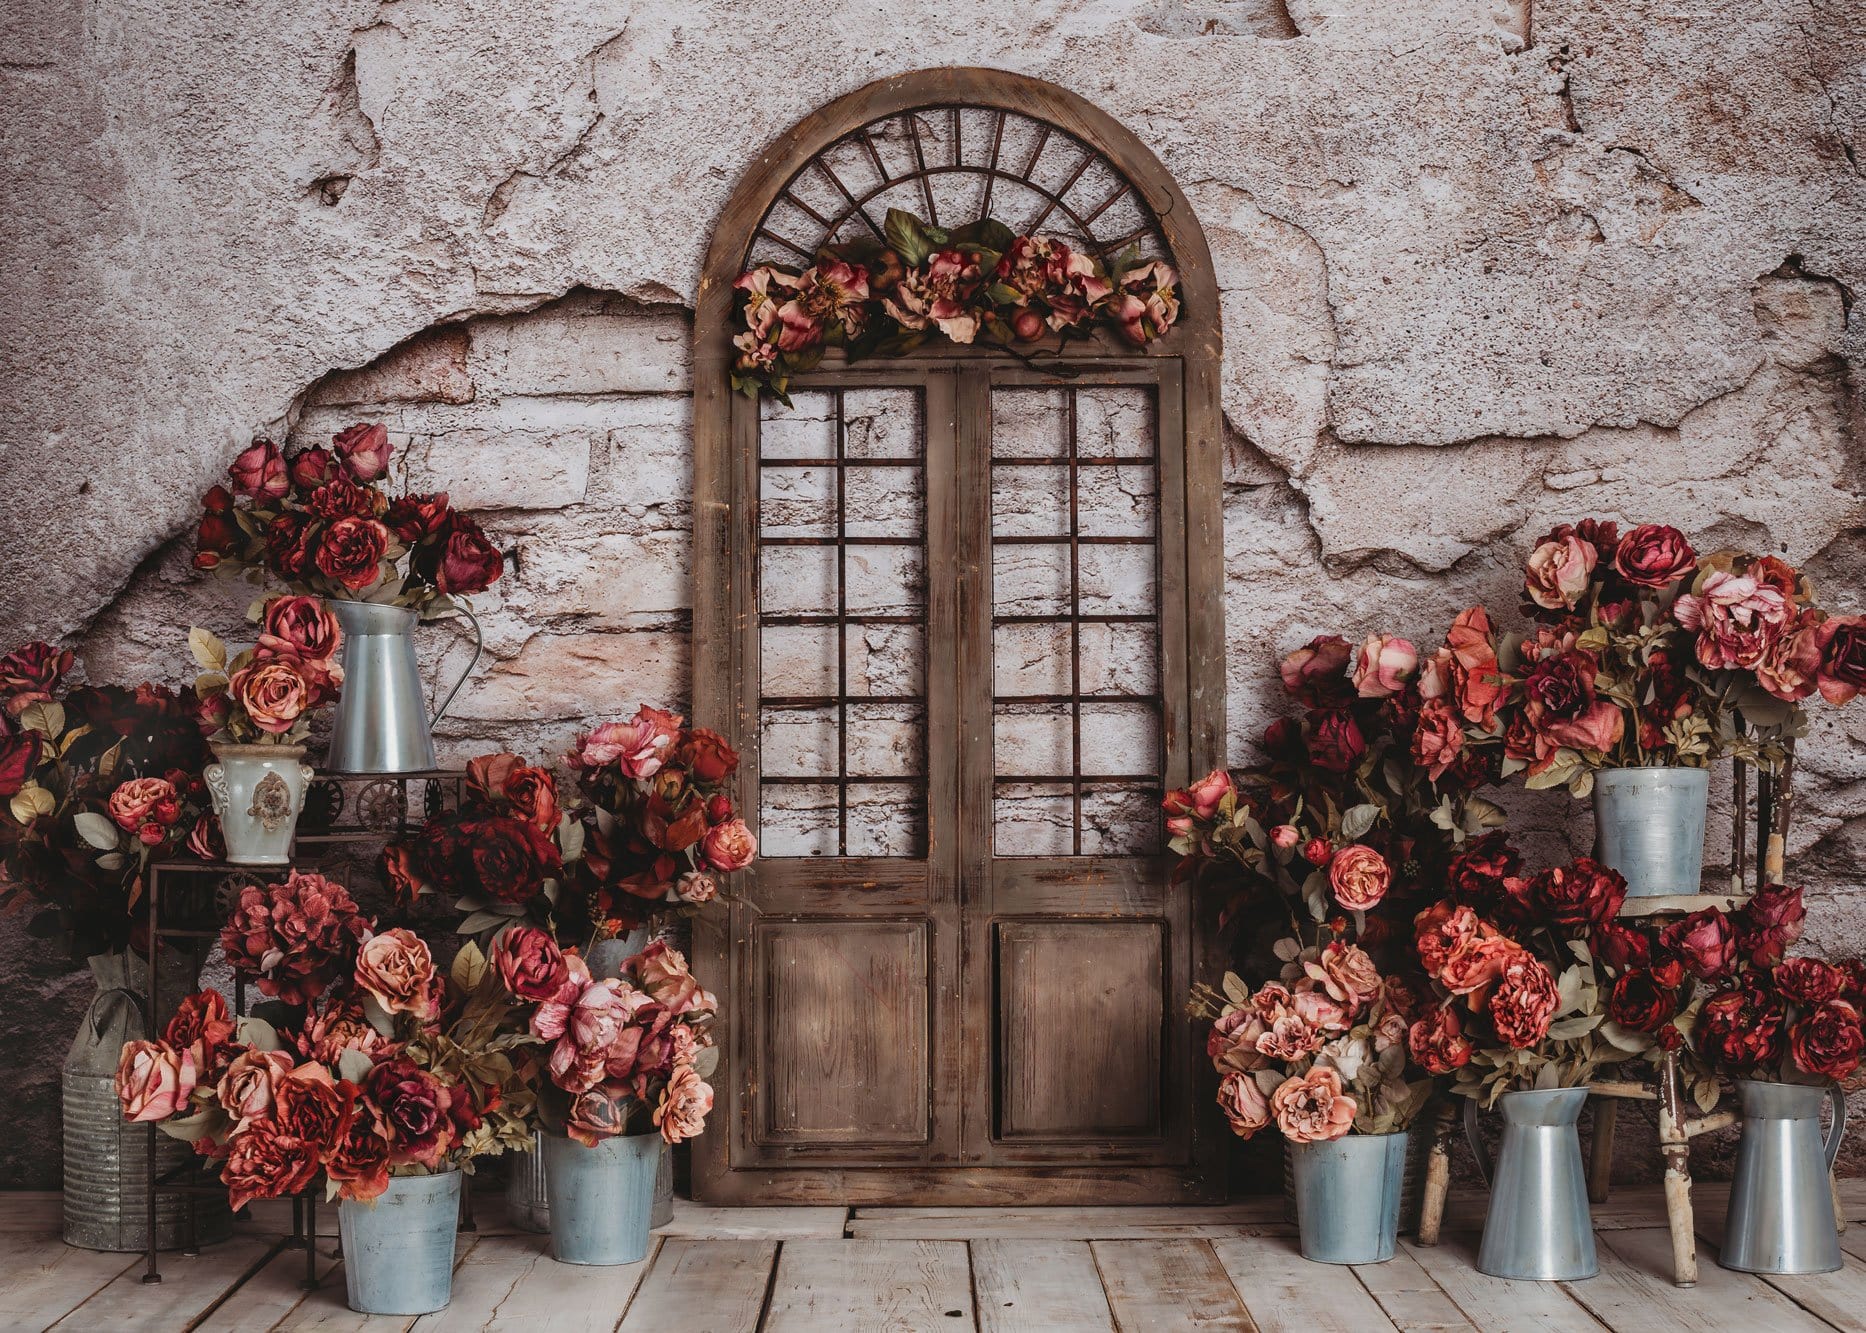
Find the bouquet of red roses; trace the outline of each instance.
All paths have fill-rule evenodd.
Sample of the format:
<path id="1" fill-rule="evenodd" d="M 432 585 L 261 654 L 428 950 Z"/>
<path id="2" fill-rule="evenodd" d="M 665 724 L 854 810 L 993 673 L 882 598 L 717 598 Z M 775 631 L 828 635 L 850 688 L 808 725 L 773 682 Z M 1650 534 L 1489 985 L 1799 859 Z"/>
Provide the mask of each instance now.
<path id="1" fill-rule="evenodd" d="M 472 517 L 450 507 L 446 493 L 389 495 L 385 484 L 394 450 L 385 425 L 356 424 L 334 435 L 331 447 L 311 446 L 287 458 L 275 443 L 256 439 L 229 467 L 230 485 L 216 485 L 207 492 L 196 538 L 195 567 L 268 573 L 300 593 L 418 607 L 431 618 L 451 606 L 453 596 L 482 592 L 501 576 L 504 559 Z"/>
<path id="2" fill-rule="evenodd" d="M 596 978 L 576 950 L 561 950 L 548 932 L 528 925 L 512 925 L 494 938 L 491 966 L 521 1012 L 527 1033 L 542 1046 L 533 1050 L 526 1071 L 546 1126 L 590 1146 L 607 1137 L 658 1131 L 669 1145 L 699 1135 L 713 1104 L 713 1089 L 704 1081 L 718 1062 L 710 1031 L 718 1002 L 692 976 L 683 955 L 659 940 L 624 963 L 619 978 Z"/>
<path id="3" fill-rule="evenodd" d="M 756 838 L 736 812 L 727 788 L 739 757 L 715 732 L 685 725 L 683 718 L 645 705 L 628 721 L 606 723 L 577 738 L 576 749 L 567 757 L 592 808 L 586 820 L 584 886 L 592 919 L 631 922 L 656 913 L 696 907 L 718 895 L 720 877 L 745 869 L 756 856 Z"/>
<path id="4" fill-rule="evenodd" d="M 207 860 L 216 856 L 217 829 L 206 807 L 204 733 L 215 728 L 196 698 L 149 682 L 134 688 L 67 685 L 75 656 L 34 642 L 0 658 L 0 910 L 24 898 L 40 906 L 29 927 L 36 936 L 64 935 L 75 960 L 129 946 L 148 863 L 186 845 Z"/>

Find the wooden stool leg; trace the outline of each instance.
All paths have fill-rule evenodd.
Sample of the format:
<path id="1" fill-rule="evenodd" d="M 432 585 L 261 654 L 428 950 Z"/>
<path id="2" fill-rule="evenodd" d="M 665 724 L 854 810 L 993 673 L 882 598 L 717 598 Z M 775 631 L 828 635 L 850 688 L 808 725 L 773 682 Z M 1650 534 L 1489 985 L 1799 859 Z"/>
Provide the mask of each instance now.
<path id="1" fill-rule="evenodd" d="M 1834 1208 L 1838 1232 L 1844 1234 L 1847 1229 L 1847 1219 L 1844 1206 L 1839 1187 L 1839 1179 L 1836 1173 L 1830 1171 L 1830 1185 L 1832 1189 Z"/>
<path id="2" fill-rule="evenodd" d="M 1594 1097 L 1593 1130 L 1590 1146 L 1588 1170 L 1588 1193 L 1591 1204 L 1604 1204 L 1609 1196 L 1616 1125 L 1619 1103 L 1617 1099 L 1605 1097 Z"/>
<path id="3" fill-rule="evenodd" d="M 1437 1110 L 1433 1142 L 1429 1153 L 1416 1242 L 1424 1247 L 1438 1244 L 1449 1188 L 1449 1170 L 1450 1148 L 1456 1122 L 1457 1098 L 1445 1096 Z"/>
<path id="4" fill-rule="evenodd" d="M 1668 1055 L 1660 1072 L 1658 1131 L 1660 1146 L 1665 1160 L 1664 1189 L 1674 1262 L 1674 1284 L 1681 1287 L 1694 1286 L 1697 1280 L 1697 1263 L 1689 1163 L 1689 1142 L 1680 1108 L 1680 1093 L 1675 1058 Z"/>

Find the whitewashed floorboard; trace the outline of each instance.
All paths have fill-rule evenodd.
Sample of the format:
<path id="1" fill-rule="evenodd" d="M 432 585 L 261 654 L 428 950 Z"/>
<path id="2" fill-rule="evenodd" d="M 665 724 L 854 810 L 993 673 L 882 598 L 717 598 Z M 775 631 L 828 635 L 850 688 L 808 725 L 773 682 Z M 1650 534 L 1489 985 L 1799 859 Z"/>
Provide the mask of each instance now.
<path id="1" fill-rule="evenodd" d="M 972 1241 L 970 1248 L 980 1333 L 1114 1333 L 1113 1319 L 1088 1242 L 1072 1240 L 984 1239 Z"/>

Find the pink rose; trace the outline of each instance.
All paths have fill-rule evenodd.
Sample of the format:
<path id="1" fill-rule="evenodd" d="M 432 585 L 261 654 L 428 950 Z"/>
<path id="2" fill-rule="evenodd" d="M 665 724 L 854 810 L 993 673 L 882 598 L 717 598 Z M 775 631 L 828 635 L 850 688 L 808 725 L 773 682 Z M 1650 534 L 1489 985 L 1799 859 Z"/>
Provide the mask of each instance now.
<path id="1" fill-rule="evenodd" d="M 716 898 L 719 884 L 713 875 L 697 871 L 690 871 L 679 876 L 675 888 L 676 895 L 681 901 L 694 904 L 702 904 Z"/>
<path id="2" fill-rule="evenodd" d="M 1672 612 L 1681 625 L 1698 631 L 1696 650 L 1699 662 L 1709 669 L 1757 667 L 1792 616 L 1789 601 L 1780 588 L 1754 577 L 1714 568 L 1699 581 L 1696 592 L 1678 597 Z"/>
<path id="3" fill-rule="evenodd" d="M 1818 686 L 1822 661 L 1820 638 L 1822 620 L 1819 612 L 1809 608 L 1801 612 L 1792 628 L 1775 639 L 1756 668 L 1757 681 L 1771 696 L 1794 703 L 1813 694 Z"/>
<path id="4" fill-rule="evenodd" d="M 1543 542 L 1533 551 L 1526 564 L 1525 589 L 1534 604 L 1550 610 L 1568 610 L 1574 608 L 1586 591 L 1598 559 L 1596 547 L 1576 535 L 1572 534 Z"/>
<path id="5" fill-rule="evenodd" d="M 1305 1024 L 1321 1033 L 1330 1034 L 1346 1031 L 1352 1025 L 1352 1016 L 1347 1006 L 1336 1000 L 1323 989 L 1299 990 L 1289 997 L 1289 1011 Z"/>
<path id="6" fill-rule="evenodd" d="M 1324 1040 L 1323 1033 L 1294 1013 L 1285 1013 L 1275 1019 L 1257 1039 L 1256 1046 L 1259 1054 L 1271 1060 L 1288 1063 L 1303 1059 L 1319 1050 Z"/>
<path id="7" fill-rule="evenodd" d="M 602 1141 L 625 1132 L 633 1098 L 616 1088 L 604 1084 L 579 1094 L 573 1099 L 566 1121 L 567 1135 L 588 1147 L 594 1147 Z"/>
<path id="8" fill-rule="evenodd" d="M 1666 525 L 1646 524 L 1635 528 L 1623 538 L 1613 557 L 1614 566 L 1626 581 L 1637 586 L 1659 589 L 1668 587 L 1693 572 L 1696 567 L 1696 554 L 1689 542 L 1678 529 Z"/>
<path id="9" fill-rule="evenodd" d="M 345 429 L 332 438 L 335 451 L 351 478 L 358 483 L 369 483 L 382 475 L 387 467 L 393 451 L 385 425 L 359 423 Z"/>
<path id="10" fill-rule="evenodd" d="M 701 844 L 705 859 L 712 868 L 723 873 L 730 873 L 744 868 L 755 858 L 757 846 L 756 839 L 742 819 L 734 818 L 714 826 L 707 831 Z"/>
<path id="11" fill-rule="evenodd" d="M 714 1097 L 712 1088 L 703 1081 L 691 1065 L 679 1065 L 672 1073 L 653 1114 L 654 1123 L 660 1129 L 663 1139 L 670 1145 L 698 1136 L 704 1129 L 705 1117 L 713 1107 Z"/>
<path id="12" fill-rule="evenodd" d="M 1358 1013 L 1382 991 L 1383 980 L 1373 959 L 1358 947 L 1343 940 L 1335 940 L 1323 947 L 1318 958 L 1304 964 L 1304 971 L 1334 999 L 1346 1005 L 1353 1013 Z"/>
<path id="13" fill-rule="evenodd" d="M 1356 1101 L 1344 1093 L 1339 1073 L 1333 1068 L 1317 1065 L 1306 1075 L 1284 1081 L 1271 1097 L 1271 1108 L 1279 1128 L 1292 1143 L 1324 1142 L 1340 1138 L 1350 1131 L 1358 1111 Z"/>
<path id="14" fill-rule="evenodd" d="M 188 1048 L 177 1049 L 164 1042 L 133 1040 L 124 1045 L 115 1078 L 115 1090 L 123 1106 L 125 1118 L 133 1122 L 153 1122 L 167 1119 L 185 1109 L 196 1084 L 197 1072 L 193 1054 Z"/>
<path id="15" fill-rule="evenodd" d="M 262 656 L 290 657 L 303 665 L 309 663 L 330 663 L 340 654 L 343 640 L 340 624 L 321 599 L 302 595 L 276 597 L 265 605 L 256 651 Z M 341 668 L 325 672 L 333 679 L 341 681 Z"/>
<path id="16" fill-rule="evenodd" d="M 1546 1035 L 1559 998 L 1556 980 L 1546 965 L 1525 951 L 1520 950 L 1504 964 L 1489 1002 L 1489 1015 L 1500 1039 L 1514 1049 L 1527 1049 L 1536 1045 Z"/>
<path id="17" fill-rule="evenodd" d="M 657 940 L 625 963 L 626 970 L 652 998 L 672 1015 L 679 1016 L 695 1012 L 712 1013 L 718 1009 L 716 998 L 701 987 L 691 973 L 685 956 L 662 940 Z"/>
<path id="18" fill-rule="evenodd" d="M 1248 1139 L 1268 1124 L 1270 1119 L 1270 1104 L 1250 1074 L 1235 1071 L 1225 1074 L 1219 1086 L 1217 1100 L 1233 1132 L 1242 1138 Z"/>
<path id="19" fill-rule="evenodd" d="M 1257 1041 L 1267 1030 L 1265 1019 L 1254 1008 L 1240 1008 L 1220 1017 L 1212 1026 L 1207 1039 L 1207 1055 L 1220 1072 L 1232 1070 L 1249 1072 L 1262 1067 L 1265 1062 L 1257 1047 Z"/>
<path id="20" fill-rule="evenodd" d="M 1224 768 L 1215 769 L 1188 789 L 1194 811 L 1200 819 L 1210 819 L 1217 813 L 1223 800 L 1235 790 L 1230 774 Z"/>
<path id="21" fill-rule="evenodd" d="M 271 1051 L 248 1049 L 232 1060 L 216 1088 L 216 1097 L 221 1107 L 235 1122 L 235 1132 L 241 1131 L 253 1122 L 270 1116 L 279 1082 L 292 1072 L 295 1063 L 291 1055 L 283 1050 Z"/>
<path id="22" fill-rule="evenodd" d="M 109 799 L 108 810 L 113 821 L 126 832 L 137 832 L 151 817 L 152 811 L 162 803 L 176 801 L 176 791 L 170 782 L 159 778 L 134 778 L 126 781 L 118 786 Z"/>
<path id="23" fill-rule="evenodd" d="M 1383 899 L 1391 884 L 1391 868 L 1378 851 L 1362 844 L 1352 844 L 1336 853 L 1329 866 L 1329 877 L 1337 902 L 1349 911 L 1370 911 Z"/>
<path id="24" fill-rule="evenodd" d="M 924 330 L 930 323 L 955 344 L 971 344 L 981 324 L 977 299 L 983 276 L 977 260 L 964 252 L 948 249 L 934 252 L 921 266 L 906 271 L 893 291 L 882 298 L 885 312 L 905 329 Z"/>
<path id="25" fill-rule="evenodd" d="M 406 928 L 393 928 L 371 938 L 359 951 L 354 973 L 356 984 L 374 998 L 389 1014 L 406 1013 L 421 1021 L 434 1016 L 434 963 L 427 945 Z"/>
<path id="26" fill-rule="evenodd" d="M 491 964 L 509 993 L 519 1000 L 535 1002 L 550 1000 L 562 990 L 571 975 L 564 955 L 549 933 L 535 926 L 515 925 L 499 933 L 491 947 Z"/>
<path id="27" fill-rule="evenodd" d="M 312 690 L 304 675 L 294 662 L 282 658 L 252 662 L 234 672 L 229 681 L 228 692 L 258 730 L 278 736 L 289 732 L 310 705 Z"/>
<path id="28" fill-rule="evenodd" d="M 258 440 L 239 454 L 229 468 L 233 491 L 238 496 L 253 500 L 283 498 L 289 487 L 288 471 L 283 456 L 276 445 L 267 440 Z"/>
<path id="29" fill-rule="evenodd" d="M 1821 656 L 1816 677 L 1821 696 L 1832 705 L 1843 705 L 1852 701 L 1866 686 L 1866 616 L 1829 616 L 1816 630 L 1816 643 Z"/>
<path id="30" fill-rule="evenodd" d="M 1361 647 L 1352 674 L 1352 680 L 1361 698 L 1387 698 L 1403 690 L 1407 678 L 1418 667 L 1419 655 L 1415 646 L 1406 639 L 1373 634 L 1368 636 Z"/>
<path id="31" fill-rule="evenodd" d="M 1269 833 L 1270 842 L 1280 850 L 1289 851 L 1296 847 L 1301 838 L 1299 830 L 1294 825 L 1282 824 L 1272 828 Z"/>

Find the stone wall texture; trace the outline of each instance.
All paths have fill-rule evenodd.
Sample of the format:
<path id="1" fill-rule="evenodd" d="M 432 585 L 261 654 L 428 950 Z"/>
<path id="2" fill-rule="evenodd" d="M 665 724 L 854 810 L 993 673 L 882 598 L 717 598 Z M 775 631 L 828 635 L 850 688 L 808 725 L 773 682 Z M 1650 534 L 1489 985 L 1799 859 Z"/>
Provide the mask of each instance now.
<path id="1" fill-rule="evenodd" d="M 7 198 L 0 437 L 0 620 L 12 642 L 39 635 L 72 643 L 94 679 L 182 678 L 190 622 L 236 630 L 250 590 L 195 576 L 185 550 L 198 496 L 252 434 L 315 440 L 356 419 L 386 419 L 417 480 L 433 477 L 518 552 L 515 569 L 481 602 L 488 652 L 442 731 L 453 758 L 496 744 L 549 756 L 585 721 L 685 696 L 689 671 L 690 303 L 715 216 L 755 155 L 818 105 L 877 77 L 940 64 L 1001 66 L 1070 86 L 1136 131 L 1184 186 L 1210 239 L 1223 296 L 1228 683 L 1235 759 L 1278 704 L 1275 657 L 1319 631 L 1433 633 L 1472 600 L 1509 606 L 1524 543 L 1555 521 L 1591 514 L 1679 524 L 1708 542 L 1781 550 L 1811 571 L 1830 606 L 1866 606 L 1865 407 L 1866 172 L 1866 12 L 1851 0 L 1187 0 L 1070 0 L 894 6 L 752 0 L 55 0 L 8 13 L 0 46 Z M 1851 952 L 1866 942 L 1866 710 L 1817 714 L 1802 755 L 1791 876 L 1808 887 L 1814 947 Z M 57 1181 L 56 1063 L 89 990 L 9 929 L 0 944 L 0 1037 L 10 1061 L 0 1185 Z M 1589 845 L 1587 814 L 1560 797 L 1512 801 L 1532 849 L 1553 856 Z M 437 682 L 466 669 L 468 643 L 445 627 L 427 631 L 425 666 Z M 1627 1174 L 1653 1175 L 1652 1137 L 1627 1116 L 1621 1149 Z M 1704 1170 L 1727 1162 L 1728 1141 L 1697 1145 Z"/>

